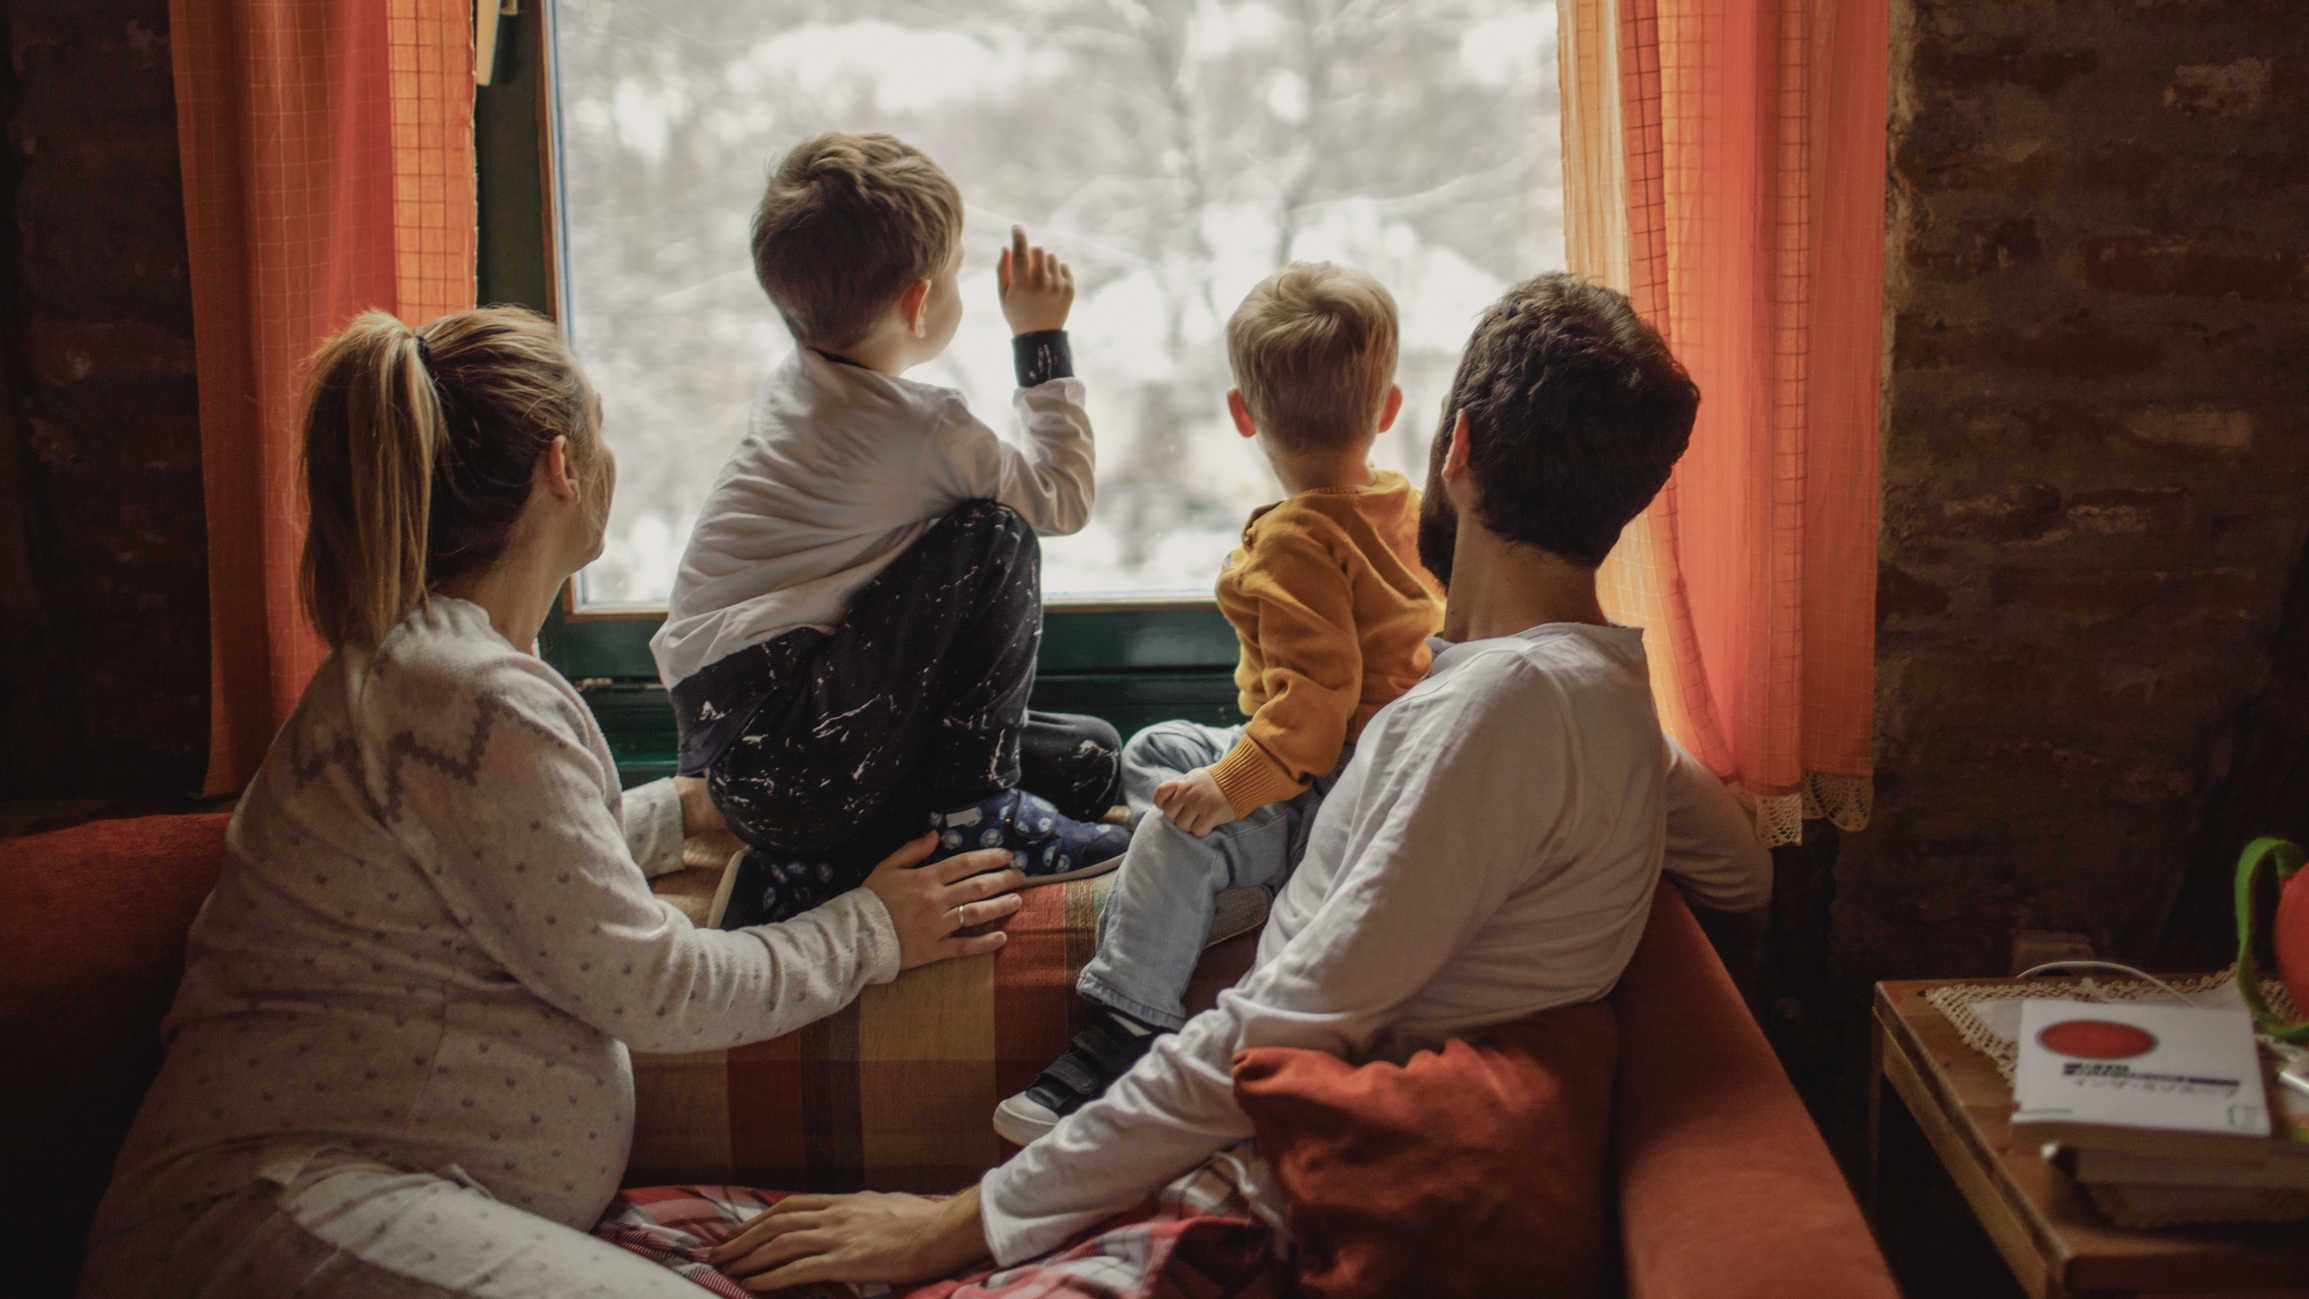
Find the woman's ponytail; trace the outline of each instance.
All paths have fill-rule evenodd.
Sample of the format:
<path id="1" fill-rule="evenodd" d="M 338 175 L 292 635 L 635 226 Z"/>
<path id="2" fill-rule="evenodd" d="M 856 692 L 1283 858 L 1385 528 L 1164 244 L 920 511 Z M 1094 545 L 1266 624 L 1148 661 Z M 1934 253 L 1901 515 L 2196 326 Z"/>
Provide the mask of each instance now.
<path id="1" fill-rule="evenodd" d="M 331 644 L 375 644 L 423 599 L 427 588 L 426 554 L 435 463 L 444 436 L 441 404 L 425 365 L 417 336 L 392 315 L 373 311 L 361 316 L 314 355 L 305 412 L 303 465 L 310 519 L 300 567 L 300 589 L 308 614 L 322 637 Z"/>
<path id="2" fill-rule="evenodd" d="M 300 594 L 314 626 L 331 645 L 376 645 L 441 582 L 491 566 L 503 555 L 528 501 L 537 464 L 555 437 L 567 437 L 583 490 L 607 497 L 592 392 L 550 322 L 522 308 L 494 307 L 443 316 L 415 333 L 385 312 L 365 313 L 314 354 L 305 405 L 303 458 L 309 521 L 300 567 Z"/>

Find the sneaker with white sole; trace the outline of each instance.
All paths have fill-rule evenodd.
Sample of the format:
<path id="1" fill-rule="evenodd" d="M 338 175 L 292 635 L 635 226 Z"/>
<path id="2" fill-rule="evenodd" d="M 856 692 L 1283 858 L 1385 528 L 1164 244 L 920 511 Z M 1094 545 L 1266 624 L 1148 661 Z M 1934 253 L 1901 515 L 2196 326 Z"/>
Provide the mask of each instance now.
<path id="1" fill-rule="evenodd" d="M 1136 1031 L 1111 1009 L 1100 1007 L 1087 1027 L 1072 1038 L 1070 1050 L 1046 1068 L 1031 1087 L 999 1103 L 992 1122 L 999 1136 L 1023 1147 L 1047 1134 L 1063 1118 L 1099 1096 L 1150 1050 L 1155 1039 L 1170 1029 Z"/>

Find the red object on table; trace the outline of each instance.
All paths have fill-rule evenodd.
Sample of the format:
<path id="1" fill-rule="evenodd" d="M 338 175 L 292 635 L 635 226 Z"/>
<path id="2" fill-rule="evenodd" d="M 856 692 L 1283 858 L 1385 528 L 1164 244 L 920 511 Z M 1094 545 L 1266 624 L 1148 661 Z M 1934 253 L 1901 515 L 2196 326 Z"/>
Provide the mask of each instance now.
<path id="1" fill-rule="evenodd" d="M 2309 870 L 2303 870 L 2286 881 L 2281 891 L 2273 935 L 2274 952 L 2279 974 L 2297 1009 L 2309 1016 Z"/>

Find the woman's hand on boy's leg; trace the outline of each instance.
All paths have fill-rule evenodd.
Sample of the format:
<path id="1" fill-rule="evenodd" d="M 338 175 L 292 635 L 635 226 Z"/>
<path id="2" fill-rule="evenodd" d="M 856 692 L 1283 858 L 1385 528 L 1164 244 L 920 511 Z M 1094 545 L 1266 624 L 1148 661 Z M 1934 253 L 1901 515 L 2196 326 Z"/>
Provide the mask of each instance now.
<path id="1" fill-rule="evenodd" d="M 753 1292 L 822 1281 L 908 1283 L 951 1277 L 988 1256 L 976 1185 L 941 1202 L 917 1196 L 868 1192 L 845 1196 L 791 1195 L 748 1222 L 738 1235 L 708 1252 L 706 1260 Z"/>
<path id="2" fill-rule="evenodd" d="M 1013 243 L 1002 252 L 998 266 L 998 287 L 1003 313 L 1016 335 L 1064 328 L 1075 292 L 1070 267 L 1038 246 L 1030 246 L 1022 226 L 1013 225 Z"/>
<path id="3" fill-rule="evenodd" d="M 1019 870 L 1004 868 L 1011 859 L 1008 850 L 994 849 L 962 854 L 917 869 L 937 844 L 935 832 L 909 843 L 884 860 L 863 884 L 880 898 L 891 917 L 901 947 L 901 970 L 945 959 L 992 952 L 1007 942 L 1007 933 L 997 932 L 974 936 L 957 936 L 956 930 L 1008 917 L 1019 909 L 1023 901 L 1014 891 L 1026 878 Z"/>
<path id="4" fill-rule="evenodd" d="M 1237 819 L 1230 800 L 1216 783 L 1207 767 L 1198 767 L 1188 771 L 1178 778 L 1158 785 L 1153 794 L 1154 804 L 1174 825 L 1198 837 L 1207 836 L 1213 829 Z"/>

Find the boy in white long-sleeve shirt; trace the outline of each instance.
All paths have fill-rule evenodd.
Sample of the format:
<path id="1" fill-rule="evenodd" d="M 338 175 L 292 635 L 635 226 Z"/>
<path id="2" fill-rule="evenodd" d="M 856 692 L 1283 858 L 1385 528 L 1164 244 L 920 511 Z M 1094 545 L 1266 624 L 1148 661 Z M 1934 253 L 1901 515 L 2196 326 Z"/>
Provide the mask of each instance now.
<path id="1" fill-rule="evenodd" d="M 1422 505 L 1419 556 L 1448 589 L 1444 629 L 1427 676 L 1370 719 L 1353 758 L 1316 816 L 1303 862 L 1276 902 L 1251 972 L 1178 1033 L 1164 1038 L 1105 1093 L 951 1201 L 793 1196 L 713 1253 L 721 1268 L 760 1288 L 836 1279 L 907 1281 L 949 1274 L 987 1253 L 1006 1266 L 1037 1256 L 1253 1134 L 1231 1088 L 1231 1060 L 1249 1047 L 1320 1049 L 1353 1061 L 1396 1060 L 1555 1007 L 1590 1002 L 1610 992 L 1640 938 L 1652 893 L 1671 854 L 1679 883 L 1707 903 L 1745 911 L 1769 900 L 1769 861 L 1735 802 L 1660 735 L 1639 630 L 1611 624 L 1598 603 L 1594 571 L 1628 522 L 1661 487 L 1688 440 L 1699 395 L 1660 338 L 1614 291 L 1557 274 L 1518 284 L 1483 315 L 1452 386 Z M 1246 1191 L 1280 1210 L 1256 1177 Z"/>
<path id="2" fill-rule="evenodd" d="M 726 928 L 786 919 L 849 889 L 901 842 L 938 829 L 938 856 L 1004 846 L 1028 875 L 1054 880 L 1106 868 L 1128 845 L 1127 831 L 1097 822 L 1119 791 L 1119 735 L 1098 719 L 1027 712 L 1041 623 L 1038 534 L 1066 535 L 1083 527 L 1093 499 L 1094 444 L 1063 328 L 1074 293 L 1069 269 L 1015 231 L 999 267 L 1003 310 L 1012 326 L 1027 446 L 1012 447 L 969 413 L 961 394 L 901 377 L 944 351 L 959 324 L 962 203 L 953 183 L 924 155 L 890 136 L 826 135 L 799 145 L 778 164 L 753 226 L 756 274 L 800 346 L 762 387 L 745 435 L 714 482 L 682 561 L 665 624 L 650 643 L 680 726 L 682 775 L 702 775 L 728 825 L 755 850 L 740 863 L 722 922 Z"/>

